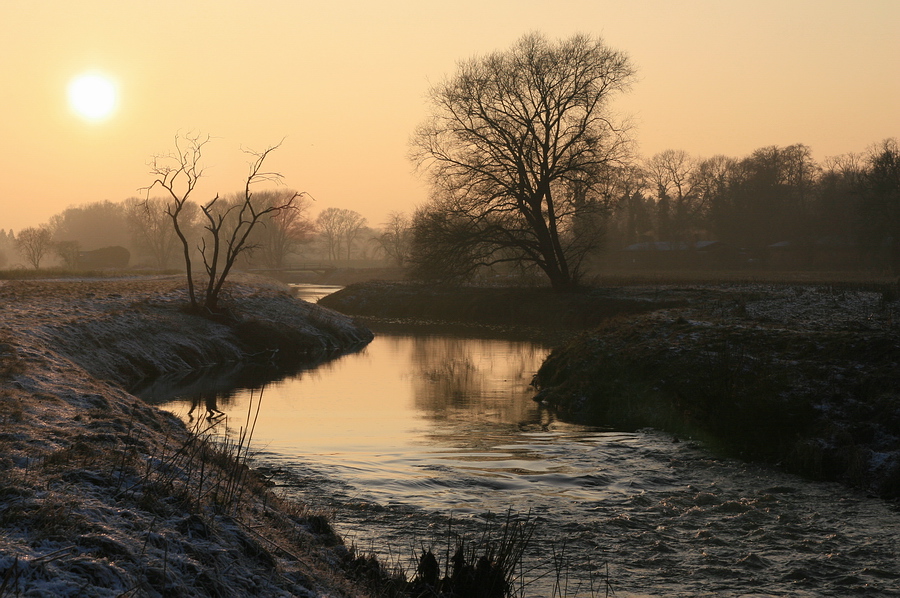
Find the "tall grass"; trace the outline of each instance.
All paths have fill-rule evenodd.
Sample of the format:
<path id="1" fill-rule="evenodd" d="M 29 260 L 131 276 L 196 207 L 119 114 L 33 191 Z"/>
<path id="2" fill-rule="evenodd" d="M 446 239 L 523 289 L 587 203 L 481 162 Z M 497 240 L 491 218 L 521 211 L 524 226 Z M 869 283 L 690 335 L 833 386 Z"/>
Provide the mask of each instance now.
<path id="1" fill-rule="evenodd" d="M 179 448 L 170 452 L 165 445 L 162 452 L 166 457 L 148 459 L 142 474 L 128 484 L 124 485 L 131 460 L 127 450 L 123 452 L 118 473 L 120 487 L 117 494 L 124 497 L 138 497 L 143 506 L 154 512 L 164 508 L 164 499 L 173 496 L 194 511 L 210 506 L 216 514 L 236 515 L 248 485 L 259 482 L 250 476 L 249 462 L 251 454 L 251 445 L 264 393 L 264 387 L 256 391 L 251 391 L 246 422 L 238 428 L 236 434 L 230 432 L 226 419 L 210 417 L 198 419 L 189 430 L 188 437 Z"/>
<path id="2" fill-rule="evenodd" d="M 488 516 L 481 532 L 473 534 L 461 530 L 451 517 L 445 530 L 428 542 L 414 541 L 407 558 L 398 557 L 392 549 L 386 563 L 371 555 L 356 557 L 353 571 L 357 578 L 365 582 L 374 595 L 380 598 L 527 598 L 532 595 L 547 598 L 609 597 L 614 594 L 607 569 L 605 576 L 597 576 L 589 565 L 590 579 L 572 577 L 573 565 L 565 544 L 541 546 L 541 555 L 533 554 L 538 520 L 529 514 L 522 516 L 509 510 L 504 518 Z"/>

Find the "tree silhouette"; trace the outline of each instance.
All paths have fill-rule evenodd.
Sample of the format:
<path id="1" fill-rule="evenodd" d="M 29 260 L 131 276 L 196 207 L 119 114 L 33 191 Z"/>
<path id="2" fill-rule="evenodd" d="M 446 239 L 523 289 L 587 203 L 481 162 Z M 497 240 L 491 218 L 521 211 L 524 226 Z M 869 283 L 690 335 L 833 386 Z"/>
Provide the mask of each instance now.
<path id="1" fill-rule="evenodd" d="M 256 199 L 250 187 L 261 182 L 280 182 L 283 176 L 278 173 L 263 171 L 267 156 L 281 145 L 271 146 L 260 152 L 244 150 L 253 157 L 240 200 L 228 203 L 221 202 L 218 194 L 210 201 L 199 206 L 204 224 L 197 248 L 206 276 L 205 288 L 199 298 L 195 285 L 191 255 L 192 251 L 181 219 L 203 173 L 200 163 L 204 147 L 211 140 L 208 135 L 190 134 L 175 138 L 176 153 L 154 157 L 151 163 L 151 174 L 155 177 L 153 183 L 146 188 L 149 202 L 149 191 L 158 186 L 165 190 L 170 198 L 165 210 L 182 245 L 191 307 L 195 310 L 216 313 L 219 309 L 219 300 L 222 289 L 239 256 L 255 247 L 248 239 L 256 226 L 265 216 L 284 210 L 291 209 L 299 193 L 294 193 L 273 204 L 266 204 Z"/>
<path id="2" fill-rule="evenodd" d="M 442 239 L 456 256 L 469 250 L 469 257 L 482 266 L 505 262 L 532 263 L 542 270 L 556 289 L 568 289 L 576 283 L 580 262 L 597 244 L 597 235 L 584 226 L 605 208 L 598 190 L 607 169 L 623 157 L 628 146 L 624 125 L 615 123 L 608 103 L 615 94 L 626 89 L 635 73 L 626 55 L 608 48 L 602 40 L 580 35 L 554 43 L 535 33 L 523 37 L 509 50 L 463 62 L 454 76 L 431 89 L 432 117 L 418 128 L 413 140 L 412 160 L 429 174 L 435 191 L 434 202 L 417 218 L 430 232 L 427 246 L 417 243 L 417 250 L 433 248 L 436 253 L 425 258 L 438 258 Z"/>

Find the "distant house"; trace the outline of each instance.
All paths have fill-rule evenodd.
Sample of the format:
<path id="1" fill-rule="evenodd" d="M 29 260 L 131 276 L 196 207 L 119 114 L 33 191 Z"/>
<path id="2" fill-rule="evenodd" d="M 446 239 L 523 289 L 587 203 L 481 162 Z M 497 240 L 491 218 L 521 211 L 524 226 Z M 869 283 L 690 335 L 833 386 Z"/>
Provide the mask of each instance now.
<path id="1" fill-rule="evenodd" d="M 697 266 L 705 268 L 734 268 L 744 265 L 747 260 L 738 247 L 719 241 L 698 241 L 694 244 L 694 248 L 697 259 Z"/>

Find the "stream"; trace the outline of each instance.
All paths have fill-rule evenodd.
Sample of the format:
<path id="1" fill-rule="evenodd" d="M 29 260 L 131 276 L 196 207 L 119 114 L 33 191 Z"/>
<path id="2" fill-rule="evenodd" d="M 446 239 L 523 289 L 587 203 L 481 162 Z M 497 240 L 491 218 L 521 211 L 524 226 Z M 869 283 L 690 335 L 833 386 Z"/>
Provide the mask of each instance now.
<path id="1" fill-rule="evenodd" d="M 621 431 L 564 422 L 533 401 L 529 381 L 551 348 L 539 340 L 506 335 L 502 331 L 429 325 L 372 324 L 376 339 L 362 350 L 257 389 L 233 389 L 218 395 L 215 406 L 230 429 L 240 429 L 260 406 L 253 434 L 256 464 L 289 496 L 330 513 L 337 531 L 360 550 L 414 574 L 416 556 L 429 547 L 442 559 L 454 537 L 475 538 L 511 518 L 533 522 L 535 531 L 514 584 L 516 596 L 900 596 L 900 511 L 897 506 L 836 484 L 810 482 L 770 467 L 717 458 L 694 443 L 651 430 Z M 188 420 L 206 415 L 209 397 L 175 396 L 156 403 Z M 309 299 L 324 290 L 308 287 Z"/>

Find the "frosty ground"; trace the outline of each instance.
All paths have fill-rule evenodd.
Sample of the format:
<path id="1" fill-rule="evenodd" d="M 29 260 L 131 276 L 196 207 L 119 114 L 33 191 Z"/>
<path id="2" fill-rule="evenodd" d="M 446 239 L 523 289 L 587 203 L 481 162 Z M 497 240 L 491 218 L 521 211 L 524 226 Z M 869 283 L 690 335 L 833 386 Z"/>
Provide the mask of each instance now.
<path id="1" fill-rule="evenodd" d="M 228 285 L 225 302 L 230 312 L 212 320 L 184 312 L 187 297 L 182 276 L 112 280 L 5 281 L 0 284 L 0 500 L 0 596 L 365 596 L 343 571 L 350 552 L 331 530 L 325 517 L 282 499 L 240 461 L 246 446 L 238 440 L 223 448 L 214 429 L 187 429 L 179 419 L 145 404 L 124 390 L 153 377 L 210 365 L 261 359 L 287 367 L 324 359 L 368 342 L 372 333 L 338 313 L 292 298 L 286 286 L 247 279 Z"/>

